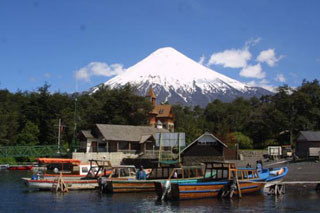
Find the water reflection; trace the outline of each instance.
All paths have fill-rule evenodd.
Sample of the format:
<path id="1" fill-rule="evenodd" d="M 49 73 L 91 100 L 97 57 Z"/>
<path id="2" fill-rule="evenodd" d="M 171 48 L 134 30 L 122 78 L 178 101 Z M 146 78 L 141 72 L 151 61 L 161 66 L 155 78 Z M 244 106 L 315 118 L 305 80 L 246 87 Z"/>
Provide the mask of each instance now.
<path id="1" fill-rule="evenodd" d="M 164 201 L 157 201 L 155 193 L 131 193 L 103 194 L 98 191 L 72 191 L 68 193 L 60 193 L 29 191 L 25 187 L 21 181 L 21 177 L 30 176 L 32 173 L 24 172 L 14 172 L 0 171 L 0 185 L 2 192 L 0 195 L 0 206 L 1 212 L 69 212 L 165 212 L 194 212 L 198 213 L 205 212 L 283 212 L 291 211 L 296 212 L 318 212 L 319 208 L 318 205 L 320 194 L 316 193 L 314 189 L 308 189 L 303 187 L 287 189 L 285 195 L 277 197 L 260 193 L 245 195 L 240 199 L 236 197 L 232 199 L 220 199 L 216 198 L 170 202 Z"/>

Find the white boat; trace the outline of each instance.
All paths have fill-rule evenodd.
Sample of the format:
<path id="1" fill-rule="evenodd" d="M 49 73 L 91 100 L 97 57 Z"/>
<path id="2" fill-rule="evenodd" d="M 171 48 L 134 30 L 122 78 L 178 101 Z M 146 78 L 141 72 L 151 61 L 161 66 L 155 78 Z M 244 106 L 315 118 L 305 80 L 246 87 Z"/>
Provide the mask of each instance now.
<path id="1" fill-rule="evenodd" d="M 106 161 L 90 160 L 90 168 L 91 169 L 87 170 L 86 177 L 76 176 L 66 176 L 61 173 L 61 177 L 69 190 L 94 189 L 98 188 L 98 179 L 102 174 L 112 179 L 126 179 L 135 177 L 136 170 L 134 166 L 111 166 L 110 162 Z M 58 181 L 59 176 L 45 176 L 39 173 L 31 178 L 21 178 L 25 184 L 29 189 L 38 190 L 50 190 L 55 189 Z"/>
<path id="2" fill-rule="evenodd" d="M 0 164 L 0 170 L 3 170 L 8 169 L 9 165 L 10 164 Z"/>
<path id="3" fill-rule="evenodd" d="M 58 178 L 56 177 L 45 177 L 47 178 L 40 179 L 26 178 L 22 178 L 25 184 L 29 189 L 40 190 L 50 190 L 55 189 L 57 183 Z M 63 177 L 64 183 L 67 185 L 68 189 L 74 190 L 89 189 L 94 189 L 98 187 L 98 184 L 97 179 L 84 179 L 73 177 Z"/>

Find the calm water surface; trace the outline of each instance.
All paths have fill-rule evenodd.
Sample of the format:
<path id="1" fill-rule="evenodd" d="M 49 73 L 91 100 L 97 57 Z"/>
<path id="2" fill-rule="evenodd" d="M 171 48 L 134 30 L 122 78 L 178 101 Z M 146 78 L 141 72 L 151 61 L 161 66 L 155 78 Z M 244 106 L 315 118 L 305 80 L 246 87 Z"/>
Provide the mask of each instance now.
<path id="1" fill-rule="evenodd" d="M 246 195 L 241 199 L 226 200 L 213 198 L 208 199 L 173 202 L 157 202 L 154 193 L 140 193 L 118 194 L 108 195 L 99 193 L 99 191 L 72 191 L 66 194 L 47 192 L 29 192 L 22 182 L 20 177 L 30 177 L 33 173 L 22 171 L 0 171 L 0 212 L 194 212 L 198 213 L 203 212 L 320 212 L 320 194 L 313 190 L 301 189 L 289 189 L 285 195 L 277 198 L 272 196 L 261 193 Z"/>

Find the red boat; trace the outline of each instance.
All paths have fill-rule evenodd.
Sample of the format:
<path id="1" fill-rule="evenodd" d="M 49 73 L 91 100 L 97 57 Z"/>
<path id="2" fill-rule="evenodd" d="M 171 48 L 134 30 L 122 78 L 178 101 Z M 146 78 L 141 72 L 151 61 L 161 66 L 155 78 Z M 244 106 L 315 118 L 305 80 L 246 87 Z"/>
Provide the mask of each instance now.
<path id="1" fill-rule="evenodd" d="M 32 170 L 33 166 L 31 165 L 12 165 L 8 167 L 8 170 Z"/>

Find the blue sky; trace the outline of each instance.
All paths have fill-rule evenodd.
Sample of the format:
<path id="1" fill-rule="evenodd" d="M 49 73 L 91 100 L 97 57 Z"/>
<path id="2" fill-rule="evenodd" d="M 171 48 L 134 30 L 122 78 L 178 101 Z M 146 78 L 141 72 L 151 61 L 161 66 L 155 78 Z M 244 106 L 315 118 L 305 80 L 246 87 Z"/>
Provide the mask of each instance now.
<path id="1" fill-rule="evenodd" d="M 312 80 L 320 77 L 320 1 L 314 0 L 243 0 L 239 1 L 189 0 L 117 0 L 113 1 L 93 0 L 29 0 L 0 0 L 0 89 L 7 89 L 15 93 L 18 89 L 32 91 L 48 82 L 51 86 L 51 91 L 74 92 L 77 78 L 79 91 L 84 91 L 107 80 L 115 74 L 133 65 L 157 49 L 163 47 L 171 46 L 191 58 L 223 74 L 240 81 L 269 88 L 285 84 L 294 87 L 301 85 L 303 79 Z M 90 66 L 96 61 L 99 66 Z M 79 75 L 80 70 L 84 75 Z"/>

